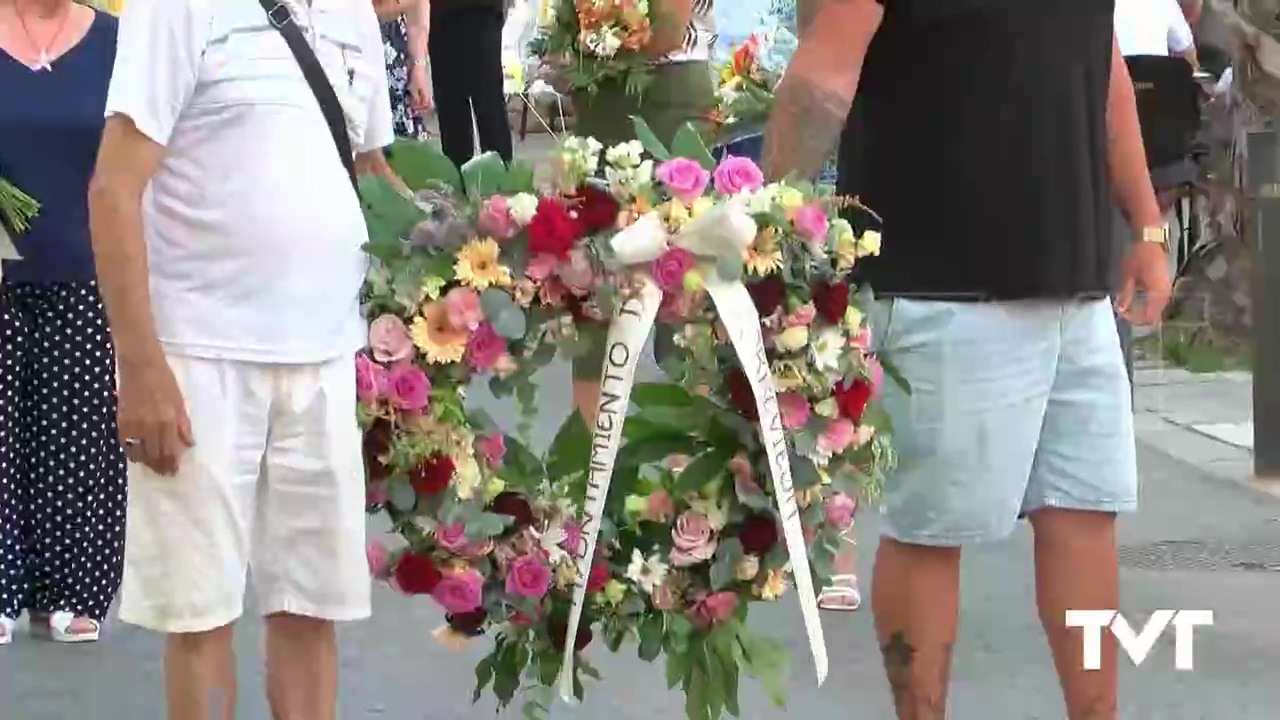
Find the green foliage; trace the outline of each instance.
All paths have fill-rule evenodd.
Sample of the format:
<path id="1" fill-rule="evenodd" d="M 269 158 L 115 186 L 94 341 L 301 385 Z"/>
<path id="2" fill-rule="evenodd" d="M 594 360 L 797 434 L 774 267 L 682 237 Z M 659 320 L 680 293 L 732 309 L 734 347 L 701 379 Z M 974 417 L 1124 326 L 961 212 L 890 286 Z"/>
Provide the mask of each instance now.
<path id="1" fill-rule="evenodd" d="M 461 172 L 463 183 L 467 196 L 474 200 L 478 200 L 492 195 L 501 192 L 509 181 L 507 167 L 502 158 L 496 152 L 488 152 L 471 159 L 464 164 Z"/>
<path id="2" fill-rule="evenodd" d="M 665 161 L 672 158 L 672 154 L 642 118 L 638 116 L 631 116 L 636 136 L 646 152 L 658 161 Z"/>
<path id="3" fill-rule="evenodd" d="M 463 186 L 462 177 L 456 165 L 443 152 L 437 144 L 423 141 L 402 139 L 394 142 L 389 153 L 389 163 L 394 172 L 414 191 L 440 186 L 444 186 L 456 192 L 462 192 Z"/>
<path id="4" fill-rule="evenodd" d="M 709 171 L 714 170 L 716 166 L 715 160 L 699 132 L 690 123 L 686 123 L 677 133 L 672 144 L 672 152 L 675 156 L 695 160 L 705 169 Z"/>
<path id="5" fill-rule="evenodd" d="M 407 237 L 416 225 L 426 219 L 426 214 L 413 201 L 402 194 L 385 178 L 367 175 L 360 178 L 360 199 L 370 238 L 364 249 L 372 256 L 386 262 L 402 258 L 404 254 L 402 240 Z"/>

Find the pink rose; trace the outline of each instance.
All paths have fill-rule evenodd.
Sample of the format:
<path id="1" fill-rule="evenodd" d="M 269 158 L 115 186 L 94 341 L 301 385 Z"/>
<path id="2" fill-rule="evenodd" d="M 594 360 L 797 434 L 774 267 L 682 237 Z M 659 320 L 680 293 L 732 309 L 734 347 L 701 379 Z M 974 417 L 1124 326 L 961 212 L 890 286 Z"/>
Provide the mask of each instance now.
<path id="1" fill-rule="evenodd" d="M 829 227 L 829 222 L 825 211 L 815 205 L 805 205 L 797 210 L 793 221 L 798 232 L 802 237 L 812 242 L 820 242 L 825 241 Z"/>
<path id="2" fill-rule="evenodd" d="M 483 577 L 472 568 L 446 573 L 431 593 L 433 598 L 449 613 L 454 614 L 468 613 L 480 609 L 482 601 Z"/>
<path id="3" fill-rule="evenodd" d="M 496 468 L 501 465 L 505 456 L 505 436 L 500 433 L 494 432 L 480 437 L 476 440 L 476 449 L 490 466 Z"/>
<path id="4" fill-rule="evenodd" d="M 738 600 L 737 594 L 731 591 L 721 591 L 708 594 L 696 600 L 689 612 L 690 617 L 696 624 L 706 627 L 717 625 L 733 617 L 737 606 Z"/>
<path id="5" fill-rule="evenodd" d="M 837 454 L 844 452 L 853 443 L 857 436 L 856 424 L 848 419 L 842 417 L 829 421 L 817 439 L 818 449 L 824 453 Z"/>
<path id="6" fill-rule="evenodd" d="M 460 521 L 439 525 L 434 532 L 437 543 L 442 549 L 451 552 L 459 552 L 467 546 L 468 542 L 465 530 L 465 524 Z"/>
<path id="7" fill-rule="evenodd" d="M 715 529 L 707 517 L 699 513 L 687 511 L 678 518 L 672 532 L 673 547 L 669 554 L 672 564 L 678 567 L 685 567 L 708 561 L 713 557 L 718 544 L 715 535 Z"/>
<path id="8" fill-rule="evenodd" d="M 493 368 L 501 357 L 507 353 L 507 340 L 499 335 L 490 323 L 484 322 L 469 337 L 466 349 L 466 358 L 469 365 L 474 369 L 480 371 L 487 371 Z"/>
<path id="9" fill-rule="evenodd" d="M 645 520 L 660 523 L 667 523 L 675 514 L 675 503 L 667 491 L 660 489 L 655 491 L 646 498 L 646 506 L 643 516 Z"/>
<path id="10" fill-rule="evenodd" d="M 552 578 L 552 571 L 540 557 L 533 555 L 525 555 L 512 561 L 508 567 L 505 584 L 506 592 L 512 595 L 535 599 L 543 598 L 549 590 Z"/>
<path id="11" fill-rule="evenodd" d="M 697 258 L 691 252 L 683 248 L 675 247 L 670 247 L 657 259 L 652 263 L 651 272 L 656 283 L 665 293 L 678 293 L 684 291 L 684 278 L 687 272 L 694 267 Z"/>
<path id="12" fill-rule="evenodd" d="M 554 273 L 560 261 L 555 255 L 545 254 L 537 254 L 530 257 L 525 269 L 525 273 L 528 278 L 537 282 L 544 281 Z"/>
<path id="13" fill-rule="evenodd" d="M 696 161 L 685 158 L 675 158 L 659 165 L 654 176 L 667 187 L 671 194 L 688 205 L 698 198 L 702 196 L 710 180 L 710 174 Z"/>
<path id="14" fill-rule="evenodd" d="M 484 201 L 478 214 L 477 223 L 481 233 L 500 240 L 511 238 L 519 231 L 519 227 L 511 217 L 508 200 L 505 196 L 495 195 Z"/>
<path id="15" fill-rule="evenodd" d="M 742 454 L 738 454 L 731 459 L 728 466 L 731 473 L 736 480 L 745 480 L 752 483 L 753 471 L 750 462 L 746 456 Z"/>
<path id="16" fill-rule="evenodd" d="M 413 412 L 426 410 L 430 403 L 431 382 L 425 373 L 417 367 L 407 362 L 392 367 L 387 378 L 387 394 L 392 404 L 400 410 Z"/>
<path id="17" fill-rule="evenodd" d="M 380 580 L 386 580 L 390 574 L 390 557 L 389 552 L 384 544 L 376 540 L 370 540 L 366 546 L 366 555 L 371 577 Z"/>
<path id="18" fill-rule="evenodd" d="M 831 526 L 841 531 L 848 529 L 853 523 L 858 504 L 855 498 L 841 492 L 836 492 L 827 497 L 824 503 L 825 520 Z"/>
<path id="19" fill-rule="evenodd" d="M 814 305 L 810 303 L 802 306 L 790 314 L 784 317 L 782 323 L 784 328 L 804 326 L 808 326 L 812 324 L 816 316 L 816 310 Z"/>
<path id="20" fill-rule="evenodd" d="M 733 195 L 743 192 L 754 192 L 762 188 L 764 184 L 764 177 L 760 168 L 750 158 L 729 156 L 716 168 L 714 175 L 714 185 L 717 192 L 726 195 Z"/>
<path id="21" fill-rule="evenodd" d="M 467 287 L 458 287 L 448 291 L 443 300 L 447 318 L 449 322 L 455 329 L 473 331 L 483 322 L 484 318 L 481 307 L 479 295 L 474 289 Z"/>
<path id="22" fill-rule="evenodd" d="M 579 296 L 586 295 L 594 285 L 595 277 L 588 252 L 582 248 L 571 250 L 566 261 L 559 264 L 556 271 L 561 280 L 572 293 Z"/>
<path id="23" fill-rule="evenodd" d="M 409 359 L 413 356 L 414 349 L 412 341 L 407 328 L 401 319 L 392 315 L 382 315 L 372 322 L 369 329 L 369 343 L 374 359 L 381 363 L 394 363 Z"/>
<path id="24" fill-rule="evenodd" d="M 387 371 L 364 354 L 358 354 L 356 358 L 356 387 L 357 397 L 366 404 L 372 404 L 383 395 L 387 387 L 388 378 Z"/>
<path id="25" fill-rule="evenodd" d="M 778 395 L 778 403 L 783 425 L 787 430 L 796 430 L 804 427 L 810 416 L 810 409 L 808 401 L 802 394 L 795 392 L 785 392 Z"/>
<path id="26" fill-rule="evenodd" d="M 868 380 L 871 384 L 873 389 L 873 395 L 878 393 L 883 384 L 884 378 L 884 371 L 883 366 L 875 355 L 869 355 L 865 359 Z"/>

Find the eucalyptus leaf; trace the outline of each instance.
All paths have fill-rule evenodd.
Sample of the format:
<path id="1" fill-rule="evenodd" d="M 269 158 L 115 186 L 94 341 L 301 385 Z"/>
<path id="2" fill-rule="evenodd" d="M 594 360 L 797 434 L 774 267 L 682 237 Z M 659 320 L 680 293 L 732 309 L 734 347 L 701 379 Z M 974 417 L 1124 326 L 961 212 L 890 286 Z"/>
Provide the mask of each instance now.
<path id="1" fill-rule="evenodd" d="M 507 516 L 484 512 L 479 512 L 467 518 L 465 525 L 465 532 L 468 539 L 474 542 L 481 542 L 501 535 L 512 522 L 512 518 Z"/>
<path id="2" fill-rule="evenodd" d="M 672 154 L 659 139 L 647 123 L 640 116 L 631 116 L 636 136 L 646 151 L 657 161 L 665 161 L 672 158 Z"/>
<path id="3" fill-rule="evenodd" d="M 527 330 L 527 319 L 523 311 L 513 305 L 496 314 L 489 317 L 495 331 L 504 338 L 511 340 L 523 338 Z"/>
<path id="4" fill-rule="evenodd" d="M 821 475 L 812 459 L 798 455 L 793 452 L 790 458 L 794 487 L 798 490 L 803 490 L 819 486 L 821 482 Z"/>
<path id="5" fill-rule="evenodd" d="M 665 629 L 664 616 L 658 613 L 654 613 L 647 616 L 640 622 L 638 630 L 640 639 L 638 651 L 639 658 L 647 662 L 651 662 L 656 659 L 661 652 L 662 648 Z"/>
<path id="6" fill-rule="evenodd" d="M 492 657 L 486 657 L 479 662 L 475 670 L 476 684 L 473 695 L 473 703 L 478 702 L 483 692 L 489 685 L 492 681 L 494 676 L 494 667 Z"/>
<path id="7" fill-rule="evenodd" d="M 388 499 L 391 505 L 398 511 L 404 513 L 411 513 L 415 508 L 417 501 L 417 495 L 413 488 L 407 483 L 400 482 L 398 483 L 391 483 L 388 492 Z"/>
<path id="8" fill-rule="evenodd" d="M 466 193 L 473 200 L 478 200 L 501 192 L 507 181 L 507 168 L 504 160 L 496 152 L 487 152 L 481 155 L 474 157 L 463 165 L 461 172 Z"/>
<path id="9" fill-rule="evenodd" d="M 723 590 L 733 584 L 735 580 L 735 570 L 742 561 L 745 555 L 741 542 L 736 538 L 728 538 L 721 543 L 716 552 L 714 562 L 710 571 L 710 579 L 713 591 Z"/>
<path id="10" fill-rule="evenodd" d="M 508 379 L 495 375 L 489 379 L 489 388 L 491 393 L 497 398 L 505 398 L 510 396 L 514 391 L 514 384 Z"/>
<path id="11" fill-rule="evenodd" d="M 429 142 L 403 139 L 392 144 L 389 156 L 389 164 L 398 176 L 412 189 L 416 191 L 425 189 L 434 184 L 443 184 L 456 191 L 461 191 L 463 186 L 460 174 L 456 165 L 443 152 L 438 145 Z"/>
<path id="12" fill-rule="evenodd" d="M 727 282 L 736 282 L 742 279 L 744 272 L 743 264 L 740 258 L 718 257 L 715 262 L 715 269 L 719 278 Z"/>
<path id="13" fill-rule="evenodd" d="M 676 157 L 684 158 L 696 161 L 705 169 L 709 171 L 714 170 L 716 166 L 714 158 L 703 139 L 701 135 L 691 123 L 687 123 L 678 130 L 673 142 L 671 149 L 672 154 Z"/>

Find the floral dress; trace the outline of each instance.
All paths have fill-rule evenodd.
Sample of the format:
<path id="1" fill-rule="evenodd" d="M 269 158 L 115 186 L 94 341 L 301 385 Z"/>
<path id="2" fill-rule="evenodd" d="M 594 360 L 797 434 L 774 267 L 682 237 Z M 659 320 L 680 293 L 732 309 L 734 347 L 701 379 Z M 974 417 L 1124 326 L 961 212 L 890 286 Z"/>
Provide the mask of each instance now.
<path id="1" fill-rule="evenodd" d="M 382 32 L 389 86 L 395 135 L 404 138 L 422 138 L 426 133 L 424 121 L 410 107 L 409 79 L 411 63 L 409 55 L 407 25 L 403 15 L 393 20 L 382 24 Z"/>

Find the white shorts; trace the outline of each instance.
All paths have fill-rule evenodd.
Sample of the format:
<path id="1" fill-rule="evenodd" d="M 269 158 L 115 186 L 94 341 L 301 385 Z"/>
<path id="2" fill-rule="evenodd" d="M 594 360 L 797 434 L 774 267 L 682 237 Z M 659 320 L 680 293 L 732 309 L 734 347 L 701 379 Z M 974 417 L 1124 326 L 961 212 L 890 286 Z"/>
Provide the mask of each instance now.
<path id="1" fill-rule="evenodd" d="M 204 632 L 230 624 L 242 614 L 247 570 L 251 569 L 258 611 L 263 615 L 284 613 L 335 621 L 357 620 L 370 616 L 371 585 L 365 551 L 365 495 L 361 440 L 356 418 L 354 362 L 349 358 L 318 365 L 272 365 L 172 356 L 168 359 L 184 395 L 196 445 L 183 455 L 177 477 L 160 477 L 142 465 L 130 464 L 125 566 L 119 615 L 123 622 L 166 633 Z"/>

